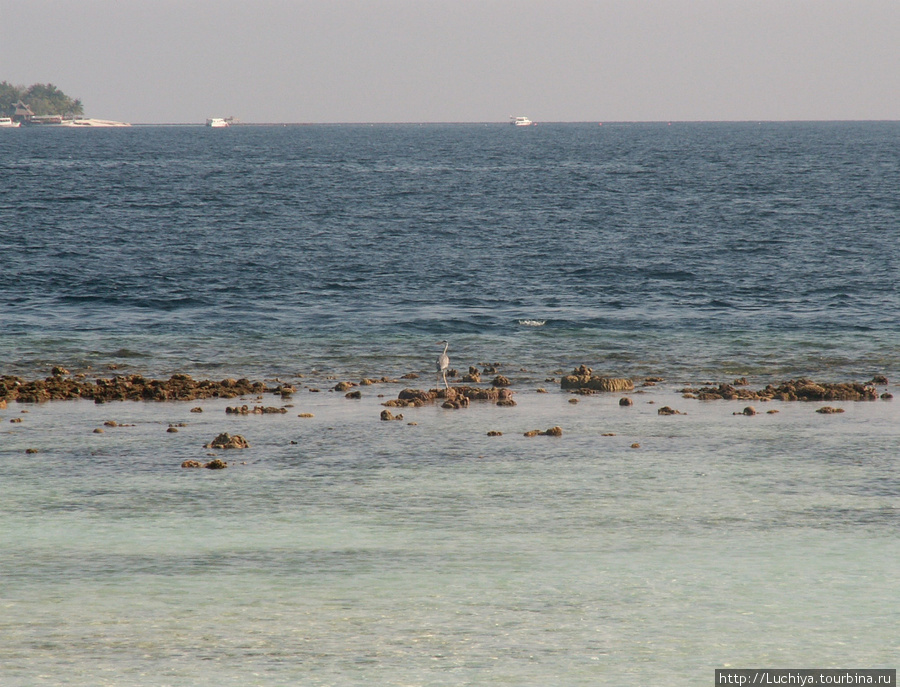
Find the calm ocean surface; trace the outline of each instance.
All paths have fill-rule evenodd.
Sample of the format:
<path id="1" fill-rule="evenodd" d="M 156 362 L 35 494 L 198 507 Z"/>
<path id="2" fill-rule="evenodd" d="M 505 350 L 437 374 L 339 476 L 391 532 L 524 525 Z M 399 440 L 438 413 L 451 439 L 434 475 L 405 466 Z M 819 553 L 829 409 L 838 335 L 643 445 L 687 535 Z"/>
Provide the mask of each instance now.
<path id="1" fill-rule="evenodd" d="M 264 127 L 135 127 L 125 130 L 18 129 L 0 134 L 0 373 L 43 378 L 54 364 L 91 376 L 130 373 L 288 380 L 300 388 L 293 400 L 249 398 L 240 403 L 290 406 L 286 415 L 226 416 L 226 402 L 9 405 L 0 411 L 0 685 L 707 685 L 716 667 L 898 667 L 900 613 L 900 412 L 896 402 L 838 403 L 843 415 L 817 415 L 818 404 L 758 403 L 759 416 L 735 416 L 746 404 L 681 399 L 684 384 L 747 377 L 752 387 L 803 375 L 822 381 L 864 381 L 885 374 L 896 396 L 900 367 L 900 123 L 663 124 L 419 125 Z M 403 422 L 380 422 L 381 402 L 396 395 L 402 384 L 367 386 L 358 402 L 328 390 L 337 380 L 419 373 L 407 386 L 432 387 L 438 339 L 449 339 L 453 367 L 498 363 L 514 385 L 516 408 L 408 409 Z M 571 399 L 548 380 L 582 363 L 611 376 L 664 377 L 622 409 L 615 394 Z M 223 430 L 244 435 L 251 444 L 222 471 L 180 469 L 183 460 L 209 460 L 203 445 Z M 563 426 L 563 437 L 525 438 L 523 431 Z M 659 406 L 671 405 L 686 414 L 661 418 Z"/>

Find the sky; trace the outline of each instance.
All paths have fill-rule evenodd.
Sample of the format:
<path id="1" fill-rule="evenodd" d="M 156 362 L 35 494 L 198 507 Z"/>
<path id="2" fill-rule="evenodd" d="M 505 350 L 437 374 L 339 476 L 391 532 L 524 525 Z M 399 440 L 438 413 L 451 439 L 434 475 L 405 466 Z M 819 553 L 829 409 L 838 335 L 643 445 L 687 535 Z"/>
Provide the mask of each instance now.
<path id="1" fill-rule="evenodd" d="M 524 114 L 536 121 L 696 121 L 900 119 L 900 2 L 896 0 L 0 0 L 0 80 L 19 85 L 49 82 L 83 102 L 87 116 L 139 123 L 202 123 L 208 117 L 234 116 L 245 122 L 493 122 Z"/>

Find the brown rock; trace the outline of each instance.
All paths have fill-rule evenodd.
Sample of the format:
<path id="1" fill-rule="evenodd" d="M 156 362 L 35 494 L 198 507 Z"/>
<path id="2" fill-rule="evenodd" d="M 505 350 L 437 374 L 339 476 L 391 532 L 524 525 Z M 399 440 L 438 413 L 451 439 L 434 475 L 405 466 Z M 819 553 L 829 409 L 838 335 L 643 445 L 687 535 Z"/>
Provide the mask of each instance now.
<path id="1" fill-rule="evenodd" d="M 203 465 L 204 468 L 213 470 L 224 469 L 228 467 L 227 463 L 219 459 L 215 459 Z"/>
<path id="2" fill-rule="evenodd" d="M 625 407 L 629 406 L 633 406 L 633 400 L 629 398 L 625 397 L 624 397 L 619 400 L 619 405 Z"/>
<path id="3" fill-rule="evenodd" d="M 507 387 L 511 385 L 510 380 L 506 377 L 502 375 L 497 375 L 492 381 L 491 383 L 493 387 Z"/>
<path id="4" fill-rule="evenodd" d="M 524 436 L 528 437 L 541 436 L 562 436 L 563 431 L 561 427 L 556 426 L 544 431 L 536 430 L 532 430 L 524 433 Z"/>
<path id="5" fill-rule="evenodd" d="M 572 374 L 565 376 L 561 379 L 560 384 L 562 389 L 588 389 L 596 391 L 608 392 L 623 391 L 630 391 L 634 390 L 634 384 L 632 380 L 628 379 L 600 377 L 593 375 L 591 368 L 582 365 L 574 370 Z"/>
<path id="6" fill-rule="evenodd" d="M 682 413 L 668 406 L 664 406 L 658 410 L 658 415 L 680 415 L 684 413 Z"/>
<path id="7" fill-rule="evenodd" d="M 502 436 L 502 432 L 500 431 L 493 430 L 488 432 L 487 431 L 487 436 L 493 437 L 498 436 Z"/>
<path id="8" fill-rule="evenodd" d="M 239 435 L 232 436 L 227 433 L 221 433 L 212 441 L 204 446 L 204 448 L 238 449 L 249 448 L 249 444 L 243 436 Z"/>
<path id="9" fill-rule="evenodd" d="M 470 366 L 467 374 L 463 376 L 462 381 L 464 383 L 481 383 L 481 375 L 478 368 Z"/>
<path id="10" fill-rule="evenodd" d="M 815 412 L 822 414 L 836 414 L 845 412 L 844 408 L 837 408 L 829 406 L 823 406 L 825 407 L 818 408 Z"/>
<path id="11" fill-rule="evenodd" d="M 185 460 L 181 465 L 182 468 L 201 468 L 204 466 L 201 462 L 194 460 Z"/>
<path id="12" fill-rule="evenodd" d="M 412 401 L 419 405 L 419 404 L 423 405 L 434 401 L 438 396 L 437 392 L 420 390 L 407 388 L 401 391 L 398 395 L 398 400 L 407 401 Z"/>

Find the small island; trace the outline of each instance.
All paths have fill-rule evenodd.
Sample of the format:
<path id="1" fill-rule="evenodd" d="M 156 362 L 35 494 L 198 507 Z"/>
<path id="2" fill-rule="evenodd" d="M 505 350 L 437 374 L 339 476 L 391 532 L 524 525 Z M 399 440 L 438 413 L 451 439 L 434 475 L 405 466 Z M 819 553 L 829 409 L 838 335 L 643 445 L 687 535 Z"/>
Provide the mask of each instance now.
<path id="1" fill-rule="evenodd" d="M 80 127 L 98 127 L 131 126 L 126 123 L 84 117 L 83 102 L 79 99 L 70 97 L 51 83 L 43 84 L 37 83 L 29 86 L 15 85 L 3 80 L 0 84 L 0 126 L 10 126 L 14 127 L 40 125 L 50 125 Z"/>

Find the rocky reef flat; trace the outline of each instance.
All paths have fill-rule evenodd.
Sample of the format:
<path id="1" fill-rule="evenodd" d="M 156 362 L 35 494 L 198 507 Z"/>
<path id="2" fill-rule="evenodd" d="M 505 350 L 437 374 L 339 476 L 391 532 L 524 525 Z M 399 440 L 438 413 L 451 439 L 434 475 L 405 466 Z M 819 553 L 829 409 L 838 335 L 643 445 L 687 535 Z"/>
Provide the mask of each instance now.
<path id="1" fill-rule="evenodd" d="M 116 401 L 190 401 L 208 399 L 228 399 L 269 394 L 289 398 L 298 391 L 298 383 L 252 381 L 248 379 L 196 380 L 188 374 L 175 374 L 167 379 L 155 379 L 136 374 L 89 378 L 83 373 L 73 375 L 58 365 L 44 378 L 30 379 L 9 375 L 0 376 L 0 402 L 37 403 L 51 401 L 85 399 L 100 403 Z M 890 400 L 893 396 L 886 388 L 890 383 L 884 375 L 876 375 L 867 381 L 824 382 L 803 378 L 788 380 L 754 389 L 745 377 L 731 382 L 682 387 L 676 390 L 684 399 L 754 401 L 861 401 Z M 515 406 L 514 394 L 521 390 L 515 379 L 500 374 L 482 384 L 477 368 L 472 367 L 462 379 L 463 384 L 429 389 L 403 388 L 395 398 L 384 402 L 387 407 L 416 407 L 439 402 L 445 408 L 451 409 L 468 407 L 472 401 L 487 401 L 503 406 Z M 573 394 L 616 393 L 628 394 L 666 381 L 658 377 L 635 380 L 594 374 L 591 368 L 581 365 L 559 379 L 559 390 Z M 340 381 L 328 390 L 345 393 L 347 399 L 362 398 L 360 388 L 380 384 L 400 384 L 419 377 L 412 372 L 398 380 L 385 376 L 375 379 L 367 377 L 358 382 Z M 229 412 L 238 414 L 276 412 L 274 408 L 259 409 L 229 408 Z M 320 392 L 319 388 L 307 384 L 308 392 Z M 555 383 L 557 379 L 551 377 L 545 381 Z M 547 392 L 542 386 L 534 391 Z"/>

